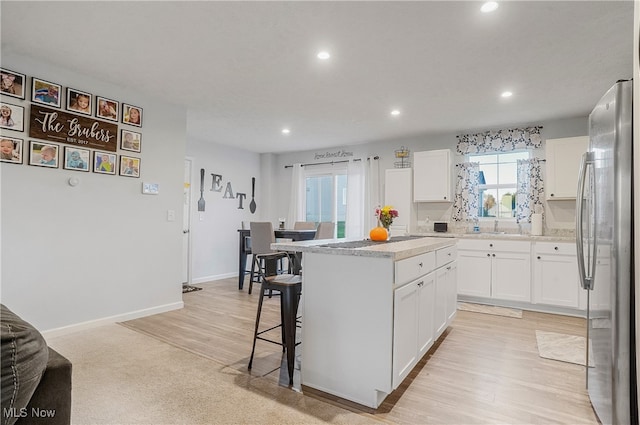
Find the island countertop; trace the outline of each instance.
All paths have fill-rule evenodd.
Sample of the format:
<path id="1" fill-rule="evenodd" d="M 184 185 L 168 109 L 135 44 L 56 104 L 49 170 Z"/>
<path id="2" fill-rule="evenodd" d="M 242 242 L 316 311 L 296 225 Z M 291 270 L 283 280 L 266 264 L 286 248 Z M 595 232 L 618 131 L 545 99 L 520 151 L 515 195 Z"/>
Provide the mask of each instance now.
<path id="1" fill-rule="evenodd" d="M 295 242 L 278 242 L 271 244 L 271 249 L 281 251 L 319 253 L 335 255 L 344 255 L 389 258 L 395 261 L 433 251 L 456 244 L 457 239 L 453 238 L 421 237 L 401 237 L 385 242 L 374 242 L 369 240 L 355 239 L 339 239 L 311 240 Z"/>

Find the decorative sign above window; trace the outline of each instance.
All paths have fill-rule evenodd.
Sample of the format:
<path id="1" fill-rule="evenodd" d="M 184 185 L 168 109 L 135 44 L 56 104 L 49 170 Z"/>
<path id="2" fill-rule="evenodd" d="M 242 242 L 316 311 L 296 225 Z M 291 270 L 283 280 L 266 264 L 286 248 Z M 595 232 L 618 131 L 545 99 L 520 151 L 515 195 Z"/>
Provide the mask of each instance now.
<path id="1" fill-rule="evenodd" d="M 115 152 L 117 148 L 117 124 L 112 124 L 93 118 L 70 113 L 45 107 L 34 103 L 31 108 L 29 136 L 38 139 Z"/>
<path id="2" fill-rule="evenodd" d="M 342 150 L 338 150 L 340 151 L 333 152 L 315 153 L 314 158 L 315 159 L 341 158 L 346 157 L 351 157 L 353 156 L 353 152 Z"/>

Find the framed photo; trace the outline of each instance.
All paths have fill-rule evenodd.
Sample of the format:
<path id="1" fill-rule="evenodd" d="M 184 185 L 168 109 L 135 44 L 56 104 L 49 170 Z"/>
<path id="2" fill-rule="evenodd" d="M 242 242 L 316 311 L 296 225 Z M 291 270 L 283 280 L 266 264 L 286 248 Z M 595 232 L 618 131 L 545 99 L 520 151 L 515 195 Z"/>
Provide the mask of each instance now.
<path id="1" fill-rule="evenodd" d="M 93 171 L 96 173 L 115 175 L 116 173 L 116 164 L 117 158 L 116 154 L 111 153 L 107 152 L 95 151 L 94 154 L 94 166 Z"/>
<path id="2" fill-rule="evenodd" d="M 55 144 L 38 142 L 32 140 L 30 143 L 30 149 L 29 164 L 32 165 L 53 168 L 58 168 L 59 149 L 59 145 Z"/>
<path id="3" fill-rule="evenodd" d="M 90 157 L 90 151 L 86 149 L 78 148 L 74 146 L 64 146 L 64 162 L 63 169 L 82 171 L 87 172 L 89 171 Z"/>
<path id="4" fill-rule="evenodd" d="M 139 127 L 142 127 L 142 108 L 123 103 L 123 107 L 122 120 L 123 123 Z"/>
<path id="5" fill-rule="evenodd" d="M 26 76 L 22 74 L 2 68 L 0 68 L 0 93 L 3 95 L 14 97 L 22 99 L 25 99 L 25 90 Z"/>
<path id="6" fill-rule="evenodd" d="M 120 157 L 120 175 L 123 176 L 139 178 L 140 174 L 140 158 L 130 157 L 122 155 Z"/>
<path id="7" fill-rule="evenodd" d="M 24 131 L 24 117 L 25 111 L 23 107 L 21 106 L 0 102 L 0 128 L 8 129 L 18 131 Z"/>
<path id="8" fill-rule="evenodd" d="M 119 107 L 119 102 L 109 99 L 98 96 L 96 96 L 96 117 L 112 121 L 118 121 Z"/>
<path id="9" fill-rule="evenodd" d="M 12 138 L 4 136 L 0 136 L 0 161 L 3 162 L 22 164 L 23 160 L 23 154 L 22 156 L 23 148 L 23 139 Z"/>
<path id="10" fill-rule="evenodd" d="M 60 108 L 61 106 L 61 95 L 62 87 L 60 85 L 33 77 L 32 80 L 32 102 L 39 103 Z"/>
<path id="11" fill-rule="evenodd" d="M 121 149 L 136 152 L 141 152 L 141 146 L 142 134 L 140 133 L 122 129 L 121 132 L 121 142 L 120 147 Z"/>
<path id="12" fill-rule="evenodd" d="M 70 88 L 67 88 L 66 107 L 67 110 L 86 115 L 92 115 L 92 96 L 91 94 L 74 89 Z"/>

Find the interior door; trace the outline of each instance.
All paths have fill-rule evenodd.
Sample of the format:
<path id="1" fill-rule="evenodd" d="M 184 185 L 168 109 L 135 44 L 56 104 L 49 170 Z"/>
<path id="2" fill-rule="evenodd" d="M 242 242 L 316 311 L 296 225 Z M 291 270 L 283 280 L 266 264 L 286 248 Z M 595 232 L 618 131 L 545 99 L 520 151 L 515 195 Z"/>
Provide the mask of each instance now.
<path id="1" fill-rule="evenodd" d="M 183 201 L 183 227 L 182 250 L 182 280 L 183 284 L 190 284 L 190 228 L 191 206 L 191 179 L 192 159 L 185 159 L 184 168 Z"/>

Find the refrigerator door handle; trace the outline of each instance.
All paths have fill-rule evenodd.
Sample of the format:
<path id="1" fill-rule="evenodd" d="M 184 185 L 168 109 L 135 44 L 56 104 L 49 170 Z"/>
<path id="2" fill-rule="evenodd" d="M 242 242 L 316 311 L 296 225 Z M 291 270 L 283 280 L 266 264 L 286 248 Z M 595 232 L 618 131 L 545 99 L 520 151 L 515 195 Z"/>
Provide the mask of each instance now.
<path id="1" fill-rule="evenodd" d="M 589 290 L 593 289 L 593 278 L 595 271 L 595 256 L 588 252 L 589 266 L 589 274 L 587 274 L 587 265 L 585 264 L 584 247 L 583 222 L 584 215 L 583 214 L 585 182 L 587 174 L 587 169 L 590 164 L 593 164 L 593 152 L 585 152 L 582 157 L 579 173 L 578 185 L 576 201 L 576 242 L 578 269 L 582 288 Z M 591 217 L 588 218 L 588 223 L 595 227 L 594 211 L 591 211 Z M 595 235 L 595 228 L 588 230 L 588 236 L 591 241 L 591 236 Z M 589 245 L 594 251 L 595 255 L 595 243 Z M 590 196 L 595 196 L 595 191 L 591 190 Z M 591 204 L 594 205 L 593 198 Z"/>

